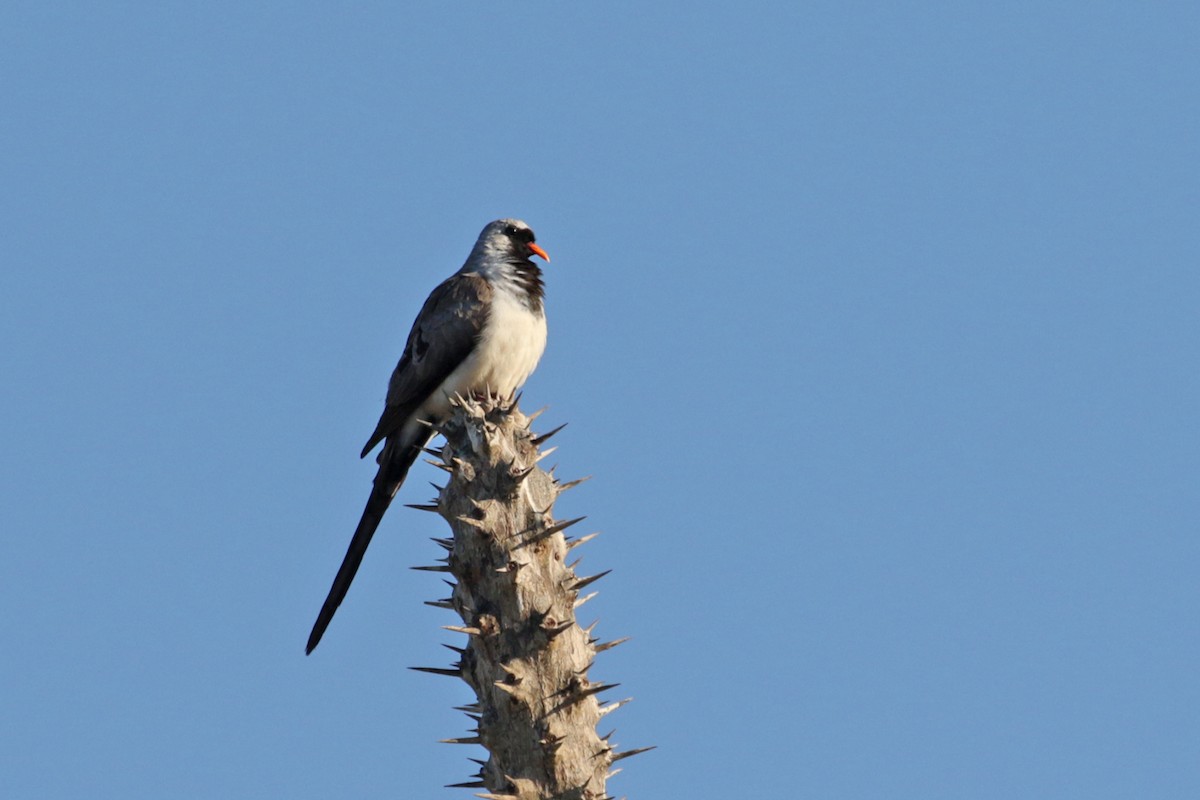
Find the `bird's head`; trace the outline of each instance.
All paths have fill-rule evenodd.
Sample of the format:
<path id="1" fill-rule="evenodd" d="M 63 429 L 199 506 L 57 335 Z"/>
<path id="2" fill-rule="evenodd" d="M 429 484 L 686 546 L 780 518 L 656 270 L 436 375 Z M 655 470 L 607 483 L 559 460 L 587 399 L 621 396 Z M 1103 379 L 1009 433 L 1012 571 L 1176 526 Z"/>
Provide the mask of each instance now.
<path id="1" fill-rule="evenodd" d="M 549 262 L 550 258 L 544 249 L 537 245 L 534 232 L 524 221 L 513 219 L 499 219 L 488 224 L 481 233 L 474 248 L 473 254 L 508 261 L 527 261 L 535 255 Z"/>

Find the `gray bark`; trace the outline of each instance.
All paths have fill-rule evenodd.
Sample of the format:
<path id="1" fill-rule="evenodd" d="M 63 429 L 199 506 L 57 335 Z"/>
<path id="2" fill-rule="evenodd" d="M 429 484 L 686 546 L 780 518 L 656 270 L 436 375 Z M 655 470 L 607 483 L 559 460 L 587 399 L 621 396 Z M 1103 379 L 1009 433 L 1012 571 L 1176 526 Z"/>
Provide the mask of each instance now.
<path id="1" fill-rule="evenodd" d="M 455 785 L 488 790 L 477 796 L 507 800 L 602 800 L 614 761 L 642 750 L 619 753 L 595 731 L 600 718 L 626 701 L 601 707 L 596 695 L 615 686 L 593 683 L 587 674 L 597 653 L 622 641 L 600 643 L 576 623 L 575 609 L 590 598 L 580 592 L 604 574 L 580 578 L 567 561 L 575 547 L 590 538 L 568 538 L 563 531 L 578 520 L 554 521 L 552 511 L 555 498 L 573 484 L 561 484 L 536 463 L 553 449 L 539 453 L 539 446 L 555 432 L 540 438 L 530 430 L 530 421 L 512 401 L 462 400 L 442 430 L 446 440 L 435 462 L 451 476 L 434 505 L 426 506 L 448 520 L 454 537 L 437 541 L 450 552 L 441 566 L 431 568 L 454 575 L 452 597 L 431 604 L 455 609 L 464 624 L 445 627 L 469 636 L 458 663 L 447 669 L 422 669 L 462 677 L 476 693 L 477 702 L 463 709 L 478 723 L 474 733 L 448 742 L 482 745 L 490 752 L 475 781 Z"/>

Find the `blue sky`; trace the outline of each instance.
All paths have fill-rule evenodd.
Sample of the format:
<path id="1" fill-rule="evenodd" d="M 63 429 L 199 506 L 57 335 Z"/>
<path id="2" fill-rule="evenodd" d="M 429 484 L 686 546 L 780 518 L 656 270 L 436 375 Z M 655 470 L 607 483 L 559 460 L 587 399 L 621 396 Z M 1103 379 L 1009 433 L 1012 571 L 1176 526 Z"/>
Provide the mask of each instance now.
<path id="1" fill-rule="evenodd" d="M 614 570 L 583 615 L 604 636 L 634 639 L 599 659 L 592 674 L 637 699 L 612 717 L 622 746 L 659 745 L 609 783 L 617 797 L 1193 798 L 1200 794 L 1199 500 L 1200 233 L 1200 12 L 1187 3 L 607 3 L 603 4 L 11 3 L 0 12 L 0 361 L 1 523 L 0 796 L 19 798 L 453 797 L 479 752 L 435 742 L 465 731 L 466 687 L 405 669 L 445 662 L 451 614 L 421 604 L 444 594 L 437 577 L 407 569 L 437 556 L 438 519 L 395 507 L 320 649 L 305 659 L 302 646 L 367 495 L 373 465 L 358 460 L 412 319 L 429 290 L 460 265 L 482 224 L 501 215 L 527 219 L 548 251 L 549 348 L 523 402 L 559 433 L 558 475 L 595 475 L 557 508 L 605 533 L 584 549 L 584 571 Z M 402 502 L 426 501 L 432 468 L 413 473 Z"/>

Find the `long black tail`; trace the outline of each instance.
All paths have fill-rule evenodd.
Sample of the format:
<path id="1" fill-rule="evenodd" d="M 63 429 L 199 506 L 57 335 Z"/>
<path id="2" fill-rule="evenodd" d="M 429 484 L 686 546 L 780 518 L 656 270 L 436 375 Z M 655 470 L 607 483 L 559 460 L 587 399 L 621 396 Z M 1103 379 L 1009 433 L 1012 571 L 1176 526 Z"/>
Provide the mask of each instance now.
<path id="1" fill-rule="evenodd" d="M 319 643 L 339 606 L 345 597 L 362 561 L 364 555 L 383 516 L 419 453 L 424 442 L 420 441 L 409 445 L 397 447 L 390 453 L 389 441 L 381 457 L 381 464 L 365 508 L 351 541 L 349 547 L 311 631 L 306 647 L 306 654 L 310 654 Z"/>

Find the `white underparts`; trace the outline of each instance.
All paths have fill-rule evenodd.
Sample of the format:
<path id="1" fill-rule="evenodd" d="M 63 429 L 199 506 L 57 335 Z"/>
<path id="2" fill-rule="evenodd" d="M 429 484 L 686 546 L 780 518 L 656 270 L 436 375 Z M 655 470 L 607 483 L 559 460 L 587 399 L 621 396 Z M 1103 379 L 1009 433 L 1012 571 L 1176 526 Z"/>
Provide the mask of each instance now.
<path id="1" fill-rule="evenodd" d="M 500 397 L 510 395 L 523 385 L 536 366 L 545 348 L 547 333 L 545 315 L 533 311 L 509 291 L 497 291 L 493 296 L 488 319 L 477 344 L 470 354 L 445 380 L 413 416 L 418 419 L 439 420 L 449 414 L 449 396 L 462 395 L 489 390 Z M 406 428 L 417 424 L 410 418 Z"/>

